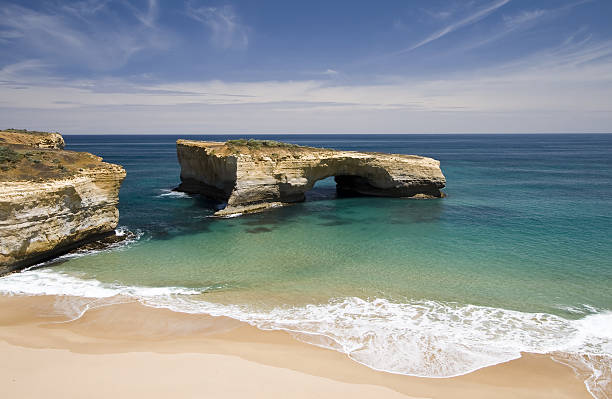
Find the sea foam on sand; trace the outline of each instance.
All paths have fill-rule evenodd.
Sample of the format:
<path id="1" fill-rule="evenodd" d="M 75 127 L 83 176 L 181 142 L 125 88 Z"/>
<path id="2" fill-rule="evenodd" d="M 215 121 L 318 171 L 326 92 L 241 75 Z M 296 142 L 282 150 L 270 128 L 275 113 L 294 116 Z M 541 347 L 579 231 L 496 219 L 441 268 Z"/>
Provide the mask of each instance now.
<path id="1" fill-rule="evenodd" d="M 299 340 L 345 353 L 352 359 L 374 369 L 394 373 L 423 377 L 450 377 L 465 374 L 481 368 L 519 358 L 522 352 L 550 354 L 557 360 L 589 373 L 585 383 L 594 397 L 605 398 L 611 387 L 612 351 L 612 311 L 600 311 L 577 320 L 572 320 L 546 313 L 529 313 L 489 307 L 432 301 L 413 301 L 406 303 L 397 303 L 384 299 L 366 300 L 354 297 L 336 299 L 328 303 L 258 310 L 246 305 L 224 305 L 201 300 L 201 295 L 208 288 L 192 289 L 177 287 L 137 287 L 103 283 L 93 279 L 85 279 L 48 269 L 34 269 L 0 278 L 0 293 L 6 294 L 71 296 L 89 298 L 132 297 L 149 306 L 164 308 L 179 312 L 231 317 L 266 330 L 288 330 Z M 80 317 L 91 305 L 85 304 L 81 310 L 71 309 L 73 316 Z"/>

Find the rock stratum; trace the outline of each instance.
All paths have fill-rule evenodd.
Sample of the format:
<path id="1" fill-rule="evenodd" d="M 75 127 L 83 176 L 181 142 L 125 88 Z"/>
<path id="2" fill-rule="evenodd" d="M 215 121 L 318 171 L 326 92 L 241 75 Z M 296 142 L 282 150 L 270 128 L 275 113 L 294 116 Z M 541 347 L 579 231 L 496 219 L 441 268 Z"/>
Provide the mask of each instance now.
<path id="1" fill-rule="evenodd" d="M 8 130 L 0 132 L 0 275 L 26 267 L 62 254 L 89 242 L 114 234 L 119 215 L 117 207 L 119 188 L 126 174 L 121 166 L 102 162 L 102 158 L 88 153 L 62 150 L 64 142 L 60 134 L 28 133 Z"/>
<path id="2" fill-rule="evenodd" d="M 198 193 L 228 203 L 225 208 L 216 212 L 216 216 L 222 216 L 261 211 L 266 209 L 305 200 L 305 192 L 311 189 L 318 180 L 334 176 L 338 190 L 366 195 L 378 196 L 418 198 L 438 198 L 443 196 L 441 190 L 446 182 L 438 160 L 421 156 L 347 151 L 308 147 L 270 141 L 248 140 L 233 140 L 226 142 L 213 142 L 177 140 L 177 154 L 181 169 L 181 183 L 176 190 L 191 193 Z"/>

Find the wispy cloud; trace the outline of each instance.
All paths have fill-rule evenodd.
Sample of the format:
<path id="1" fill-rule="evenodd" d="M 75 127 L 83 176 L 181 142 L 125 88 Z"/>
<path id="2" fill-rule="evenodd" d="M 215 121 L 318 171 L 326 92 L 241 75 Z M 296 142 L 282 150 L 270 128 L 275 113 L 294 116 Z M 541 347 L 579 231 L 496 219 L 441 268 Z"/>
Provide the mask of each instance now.
<path id="1" fill-rule="evenodd" d="M 193 104 L 222 106 L 273 104 L 276 111 L 286 106 L 292 111 L 299 102 L 301 109 L 314 107 L 336 111 L 339 107 L 366 110 L 417 109 L 430 112 L 532 112 L 536 110 L 551 112 L 593 112 L 604 109 L 612 110 L 612 41 L 597 42 L 588 37 L 581 40 L 573 37 L 550 49 L 520 59 L 510 63 L 435 80 L 415 80 L 408 78 L 374 81 L 368 84 L 332 81 L 324 79 L 288 81 L 228 82 L 218 80 L 139 84 L 120 79 L 107 79 L 95 81 L 61 81 L 40 78 L 41 84 L 31 83 L 28 89 L 9 94 L 10 89 L 5 85 L 0 97 L 11 98 L 14 107 L 52 109 L 113 105 L 148 106 L 172 106 Z M 19 75 L 41 67 L 40 63 L 33 61 L 27 63 L 17 64 L 0 70 L 0 81 L 20 83 Z"/>
<path id="2" fill-rule="evenodd" d="M 232 6 L 228 5 L 217 7 L 204 6 L 200 7 L 195 7 L 192 3 L 188 3 L 187 10 L 189 16 L 194 19 L 204 24 L 211 31 L 211 43 L 217 47 L 225 49 L 234 48 L 246 48 L 249 43 L 249 28 L 243 24 Z"/>
<path id="3" fill-rule="evenodd" d="M 593 0 L 580 0 L 570 3 L 564 4 L 556 8 L 523 10 L 521 12 L 510 15 L 504 15 L 503 20 L 507 28 L 511 30 L 518 28 L 531 23 L 544 17 L 557 17 L 567 12 L 576 7 L 584 4 L 593 2 Z"/>
<path id="4" fill-rule="evenodd" d="M 158 5 L 157 0 L 148 0 L 148 6 L 145 10 L 141 10 L 137 8 L 134 8 L 134 13 L 137 19 L 144 25 L 151 28 L 155 26 L 155 23 L 158 16 L 159 9 Z"/>
<path id="5" fill-rule="evenodd" d="M 565 4 L 557 8 L 545 9 L 541 9 L 523 10 L 517 13 L 503 16 L 503 25 L 498 27 L 485 38 L 480 38 L 476 41 L 464 47 L 464 50 L 471 49 L 490 44 L 500 40 L 512 34 L 539 27 L 543 21 L 555 19 L 567 14 L 573 8 L 583 4 L 592 2 L 592 0 L 581 0 L 576 2 Z"/>
<path id="6" fill-rule="evenodd" d="M 536 9 L 534 10 L 525 10 L 518 14 L 510 16 L 504 16 L 503 19 L 507 27 L 511 29 L 537 19 L 545 15 L 548 11 L 540 9 Z"/>
<path id="7" fill-rule="evenodd" d="M 30 59 L 28 60 L 20 61 L 12 64 L 6 65 L 0 69 L 0 84 L 22 84 L 27 79 L 33 75 L 39 75 L 44 72 L 48 65 L 36 59 Z"/>
<path id="8" fill-rule="evenodd" d="M 61 9 L 79 18 L 85 18 L 95 14 L 105 9 L 108 4 L 111 0 L 84 0 L 62 5 Z"/>
<path id="9" fill-rule="evenodd" d="M 152 28 L 156 13 L 156 0 L 151 0 L 146 11 L 135 10 L 135 16 L 142 24 L 129 24 L 114 20 L 114 26 L 109 26 L 108 20 L 96 18 L 96 14 L 103 10 L 106 3 L 81 2 L 51 10 L 35 10 L 17 5 L 8 5 L 0 8 L 0 39 L 7 45 L 15 46 L 23 56 L 44 59 L 49 65 L 78 67 L 85 66 L 91 70 L 108 71 L 122 66 L 136 53 L 146 48 L 162 48 L 168 45 L 168 36 Z"/>
<path id="10" fill-rule="evenodd" d="M 432 34 L 409 48 L 397 52 L 397 54 L 404 53 L 416 49 L 441 38 L 461 28 L 472 24 L 484 18 L 501 7 L 510 2 L 510 0 L 499 0 L 483 8 L 460 20 L 454 22 L 446 26 L 442 29 Z"/>
<path id="11" fill-rule="evenodd" d="M 470 50 L 496 42 L 514 33 L 524 31 L 537 25 L 541 19 L 554 16 L 555 12 L 550 10 L 535 9 L 535 10 L 522 11 L 521 13 L 512 15 L 504 15 L 503 20 L 503 25 L 493 30 L 490 34 L 485 37 L 480 37 L 476 40 L 468 44 L 463 46 L 463 50 Z"/>
<path id="12" fill-rule="evenodd" d="M 609 68 L 607 74 L 600 77 L 609 79 L 612 78 L 612 40 L 595 41 L 592 36 L 589 34 L 581 38 L 576 35 L 571 35 L 558 46 L 553 48 L 537 52 L 521 61 L 517 65 L 539 65 L 543 68 L 551 70 L 568 69 L 575 71 L 582 67 L 593 65 L 604 65 Z M 585 79 L 589 78 L 594 79 L 600 76 L 584 76 Z"/>
<path id="13" fill-rule="evenodd" d="M 448 18 L 453 15 L 453 11 L 448 9 L 435 11 L 433 10 L 423 9 L 422 11 L 431 17 L 435 19 L 443 20 Z"/>
<path id="14" fill-rule="evenodd" d="M 328 69 L 320 73 L 323 75 L 333 76 L 338 75 L 339 72 L 333 69 Z"/>

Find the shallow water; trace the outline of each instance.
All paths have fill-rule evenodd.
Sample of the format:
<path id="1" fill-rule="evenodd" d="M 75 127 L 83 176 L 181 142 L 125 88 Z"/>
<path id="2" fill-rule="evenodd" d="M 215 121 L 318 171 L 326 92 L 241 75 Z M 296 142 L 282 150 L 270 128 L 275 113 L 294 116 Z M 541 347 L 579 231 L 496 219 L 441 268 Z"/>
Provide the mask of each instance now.
<path id="1" fill-rule="evenodd" d="M 363 197 L 337 198 L 333 179 L 321 180 L 303 203 L 258 214 L 229 219 L 210 218 L 218 204 L 203 198 L 168 191 L 180 182 L 174 142 L 179 136 L 66 136 L 67 149 L 93 152 L 125 167 L 128 173 L 120 194 L 121 225 L 143 236 L 136 242 L 122 248 L 68 259 L 64 262 L 0 279 L 0 292 L 73 294 L 87 296 L 133 295 L 149 304 L 181 311 L 228 315 L 265 328 L 294 330 L 302 340 L 348 352 L 352 358 L 374 368 L 407 374 L 437 377 L 455 375 L 520 356 L 520 351 L 543 353 L 559 352 L 597 357 L 596 366 L 605 373 L 591 386 L 602 385 L 609 376 L 612 338 L 612 135 L 420 135 L 398 136 L 362 135 L 300 135 L 296 136 L 265 136 L 272 139 L 339 149 L 417 154 L 438 158 L 448 182 L 446 198 L 439 200 L 413 200 Z M 198 136 L 202 139 L 224 140 L 227 136 Z"/>

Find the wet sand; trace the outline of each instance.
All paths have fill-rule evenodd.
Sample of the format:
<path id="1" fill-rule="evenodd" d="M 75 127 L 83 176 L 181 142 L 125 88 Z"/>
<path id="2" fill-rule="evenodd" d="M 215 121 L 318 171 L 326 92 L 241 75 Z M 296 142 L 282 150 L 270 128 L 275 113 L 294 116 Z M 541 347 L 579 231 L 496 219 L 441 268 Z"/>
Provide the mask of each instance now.
<path id="1" fill-rule="evenodd" d="M 372 370 L 351 360 L 345 354 L 302 343 L 285 331 L 263 331 L 244 323 L 228 318 L 186 314 L 148 307 L 128 299 L 96 301 L 76 298 L 46 296 L 34 297 L 0 295 L 0 398 L 103 398 L 232 397 L 281 398 L 329 398 L 333 397 L 380 398 L 591 398 L 582 379 L 569 367 L 554 361 L 547 355 L 524 354 L 522 358 L 457 377 L 441 379 L 411 377 Z M 86 304 L 90 309 L 83 316 L 72 321 Z"/>

